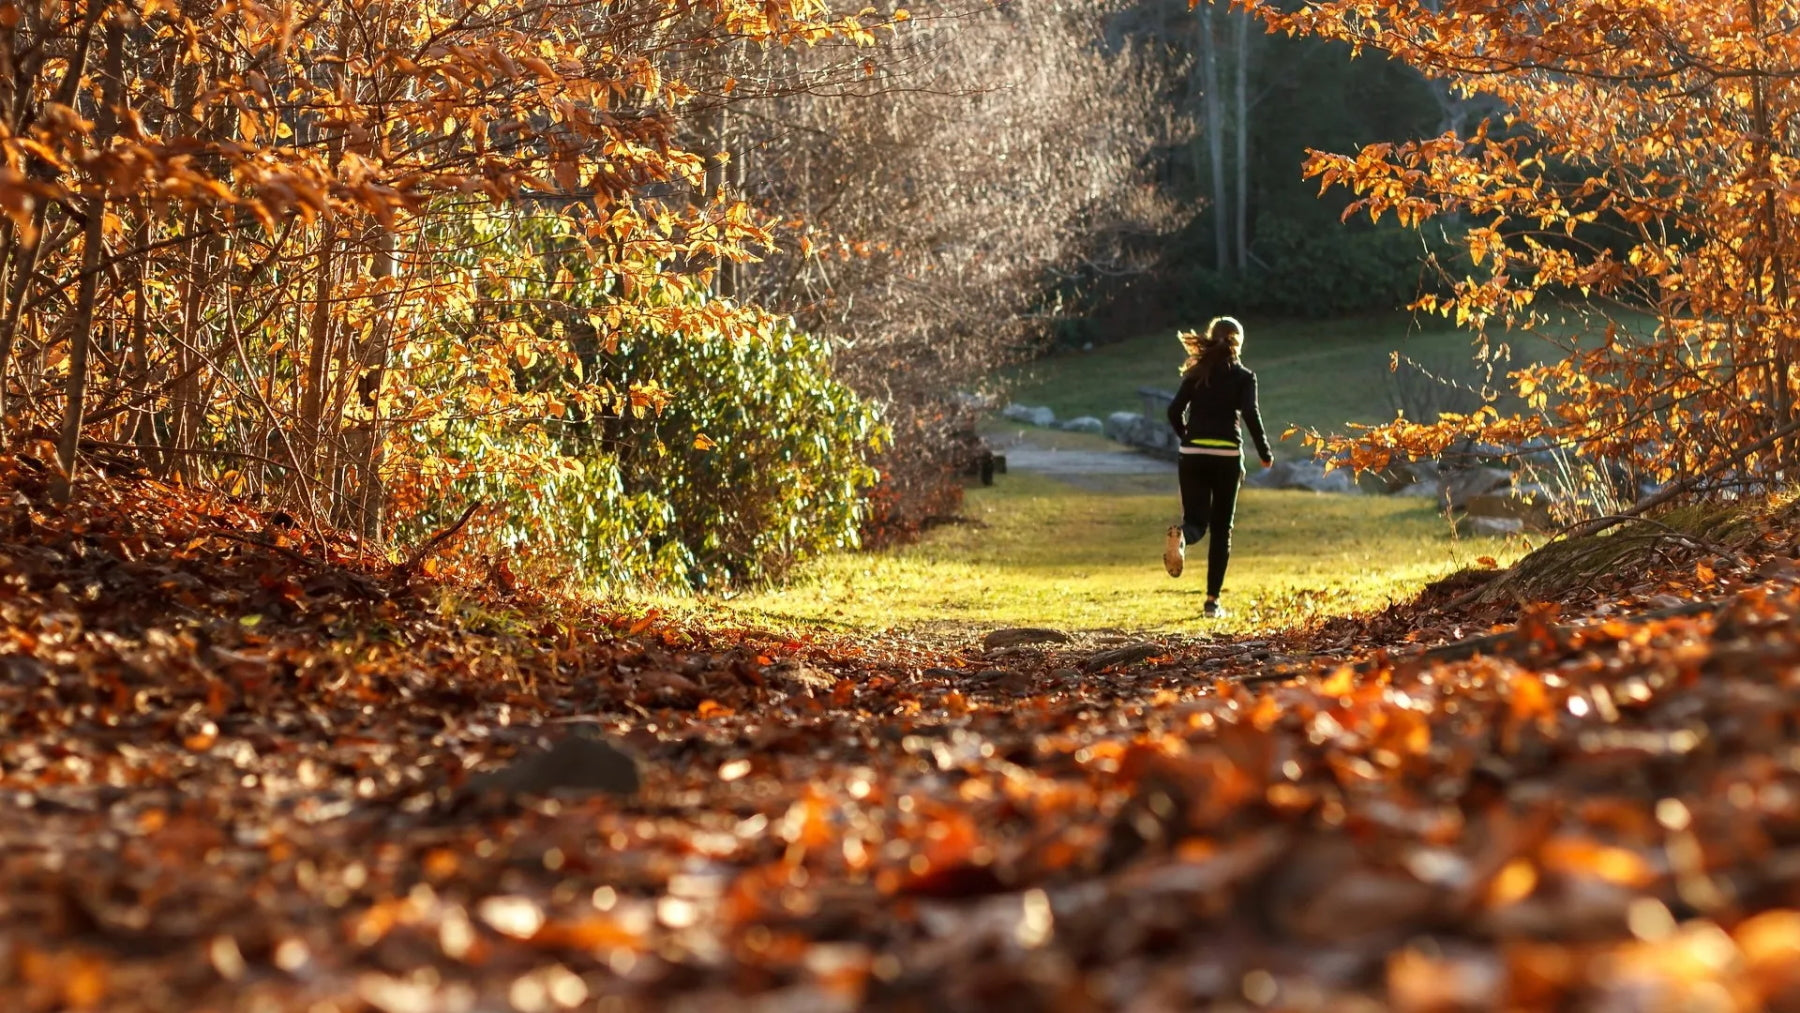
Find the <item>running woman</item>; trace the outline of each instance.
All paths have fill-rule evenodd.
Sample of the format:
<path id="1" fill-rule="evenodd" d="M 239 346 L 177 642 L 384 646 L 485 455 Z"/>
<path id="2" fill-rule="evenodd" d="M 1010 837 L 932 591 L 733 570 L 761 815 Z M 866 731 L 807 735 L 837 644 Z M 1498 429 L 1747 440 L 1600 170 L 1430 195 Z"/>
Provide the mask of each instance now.
<path id="1" fill-rule="evenodd" d="M 1274 463 L 1258 408 L 1255 375 L 1239 361 L 1245 336 L 1242 324 L 1232 317 L 1217 317 L 1201 333 L 1185 331 L 1177 335 L 1188 352 L 1178 391 L 1168 410 L 1168 419 L 1180 443 L 1178 477 L 1184 522 L 1168 528 L 1163 559 L 1169 575 L 1179 577 L 1183 570 L 1185 547 L 1210 534 L 1204 615 L 1211 617 L 1226 615 L 1219 602 L 1230 555 L 1230 539 L 1237 497 L 1243 474 L 1239 416 L 1248 428 L 1264 469 Z"/>

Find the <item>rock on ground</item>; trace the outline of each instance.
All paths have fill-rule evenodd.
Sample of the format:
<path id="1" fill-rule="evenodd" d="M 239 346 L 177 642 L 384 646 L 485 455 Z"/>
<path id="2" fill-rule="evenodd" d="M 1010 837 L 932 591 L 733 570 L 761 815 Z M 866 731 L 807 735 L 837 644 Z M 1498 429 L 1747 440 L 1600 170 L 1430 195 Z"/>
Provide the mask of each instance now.
<path id="1" fill-rule="evenodd" d="M 1081 416 L 1057 423 L 1056 428 L 1068 431 L 1081 432 L 1095 434 L 1103 434 L 1105 430 L 1105 424 L 1100 419 L 1090 416 Z"/>
<path id="2" fill-rule="evenodd" d="M 1525 529 L 1525 521 L 1518 517 L 1492 516 L 1470 516 L 1462 523 L 1467 532 L 1473 535 L 1499 536 L 1520 533 Z"/>
<path id="3" fill-rule="evenodd" d="M 1349 471 L 1341 469 L 1327 472 L 1323 463 L 1311 460 L 1279 461 L 1267 470 L 1253 466 L 1244 483 L 1253 487 L 1275 489 L 1291 489 L 1348 494 L 1357 494 L 1361 491 Z"/>
<path id="4" fill-rule="evenodd" d="M 1068 634 L 1055 629 L 1027 627 L 997 629 L 987 634 L 983 641 L 984 650 L 992 650 L 1038 643 L 1067 643 L 1071 639 Z"/>
<path id="5" fill-rule="evenodd" d="M 500 792 L 509 795 L 546 795 L 554 793 L 635 795 L 640 789 L 641 779 L 637 758 L 603 738 L 575 732 L 555 742 L 547 749 L 533 750 L 516 758 L 507 766 L 471 777 L 465 788 L 470 793 Z"/>
<path id="6" fill-rule="evenodd" d="M 999 413 L 1003 418 L 1040 427 L 1049 427 L 1056 422 L 1054 411 L 1046 406 L 1033 406 L 1018 404 L 1010 404 Z"/>
<path id="7" fill-rule="evenodd" d="M 1510 487 L 1514 479 L 1513 473 L 1506 469 L 1487 467 L 1474 467 L 1444 473 L 1439 482 L 1439 497 L 1452 511 L 1465 510 L 1470 499 Z"/>

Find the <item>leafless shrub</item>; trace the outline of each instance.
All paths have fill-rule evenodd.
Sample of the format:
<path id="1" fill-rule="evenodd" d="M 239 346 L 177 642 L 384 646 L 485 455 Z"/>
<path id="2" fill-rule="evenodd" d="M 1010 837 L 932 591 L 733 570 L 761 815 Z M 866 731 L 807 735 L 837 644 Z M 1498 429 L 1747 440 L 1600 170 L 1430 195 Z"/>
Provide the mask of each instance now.
<path id="1" fill-rule="evenodd" d="M 765 69 L 764 98 L 728 108 L 723 133 L 746 190 L 769 206 L 792 209 L 805 234 L 789 236 L 765 262 L 728 271 L 726 284 L 743 297 L 791 309 L 805 328 L 835 338 L 839 371 L 858 389 L 886 404 L 900 440 L 884 468 L 950 476 L 954 435 L 970 426 L 971 412 L 949 401 L 955 391 L 972 389 L 1003 363 L 1019 358 L 1054 326 L 1060 308 L 1043 293 L 1067 278 L 1149 270 L 1147 238 L 1178 228 L 1192 210 L 1175 205 L 1157 188 L 1153 153 L 1180 139 L 1189 127 L 1163 98 L 1169 60 L 1129 47 L 1105 48 L 1104 25 L 1117 6 L 1105 0 L 1018 0 L 919 12 L 879 52 L 822 49 Z M 835 85 L 845 58 L 866 62 L 861 82 Z M 921 474 L 906 480 L 922 489 L 932 484 Z"/>

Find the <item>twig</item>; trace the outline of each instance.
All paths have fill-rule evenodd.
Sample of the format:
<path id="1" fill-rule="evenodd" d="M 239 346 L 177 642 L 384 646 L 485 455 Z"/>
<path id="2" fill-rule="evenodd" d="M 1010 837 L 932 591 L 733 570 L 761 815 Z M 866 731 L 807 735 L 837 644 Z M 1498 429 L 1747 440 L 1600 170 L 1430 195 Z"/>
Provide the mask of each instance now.
<path id="1" fill-rule="evenodd" d="M 264 549 L 281 555 L 300 564 L 317 569 L 327 565 L 280 545 L 222 529 L 215 529 L 207 533 L 212 537 L 217 537 Z"/>
<path id="2" fill-rule="evenodd" d="M 411 573 L 432 553 L 461 530 L 484 504 L 479 499 L 470 504 L 455 522 L 431 536 L 410 554 L 406 561 L 396 568 L 396 575 L 403 576 Z"/>
<path id="3" fill-rule="evenodd" d="M 1768 448 L 1781 438 L 1800 431 L 1800 420 L 1795 420 L 1777 429 L 1751 445 L 1737 450 L 1705 471 L 1689 476 L 1613 515 L 1580 523 L 1564 530 L 1551 540 L 1581 537 L 1597 533 L 1632 518 L 1690 491 L 1729 466 L 1739 463 L 1745 458 Z"/>
<path id="4" fill-rule="evenodd" d="M 1565 527 L 1544 544 L 1532 552 L 1534 556 L 1560 541 L 1589 536 L 1624 523 L 1643 523 L 1661 528 L 1669 534 L 1663 536 L 1683 539 L 1721 554 L 1736 555 L 1728 549 L 1703 537 L 1680 531 L 1666 524 L 1641 517 L 1642 513 L 1690 491 L 1723 469 L 1771 446 L 1780 438 L 1800 431 L 1800 419 L 1779 428 L 1755 443 L 1736 451 L 1719 463 L 1700 473 L 1687 477 L 1615 514 L 1594 518 Z M 1465 592 L 1441 607 L 1441 611 L 1452 611 L 1468 604 L 1484 594 L 1495 582 L 1510 572 L 1516 572 L 1517 563 L 1512 570 L 1496 572 L 1495 577 Z"/>

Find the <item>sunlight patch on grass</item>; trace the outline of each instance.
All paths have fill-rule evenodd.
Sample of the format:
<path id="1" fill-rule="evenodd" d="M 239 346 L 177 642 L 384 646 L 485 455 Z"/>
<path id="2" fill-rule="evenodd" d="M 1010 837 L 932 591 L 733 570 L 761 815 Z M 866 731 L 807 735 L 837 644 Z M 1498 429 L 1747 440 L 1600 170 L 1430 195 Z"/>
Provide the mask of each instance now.
<path id="1" fill-rule="evenodd" d="M 1187 571 L 1177 580 L 1165 574 L 1160 559 L 1164 530 L 1179 514 L 1172 476 L 1124 480 L 1112 491 L 1090 491 L 1041 475 L 1011 474 L 992 487 L 969 490 L 963 523 L 938 528 L 918 544 L 882 554 L 839 554 L 816 561 L 784 588 L 736 600 L 730 606 L 747 620 L 868 630 L 926 628 L 948 622 L 991 626 L 1044 625 L 1070 630 L 1203 631 L 1237 634 L 1290 625 L 1323 615 L 1377 608 L 1415 593 L 1425 583 L 1491 555 L 1506 561 L 1519 552 L 1499 539 L 1456 537 L 1428 500 L 1322 495 L 1305 492 L 1245 490 L 1241 501 L 1224 601 L 1234 614 L 1222 621 L 1201 618 L 1205 573 L 1205 545 L 1190 547 Z"/>

